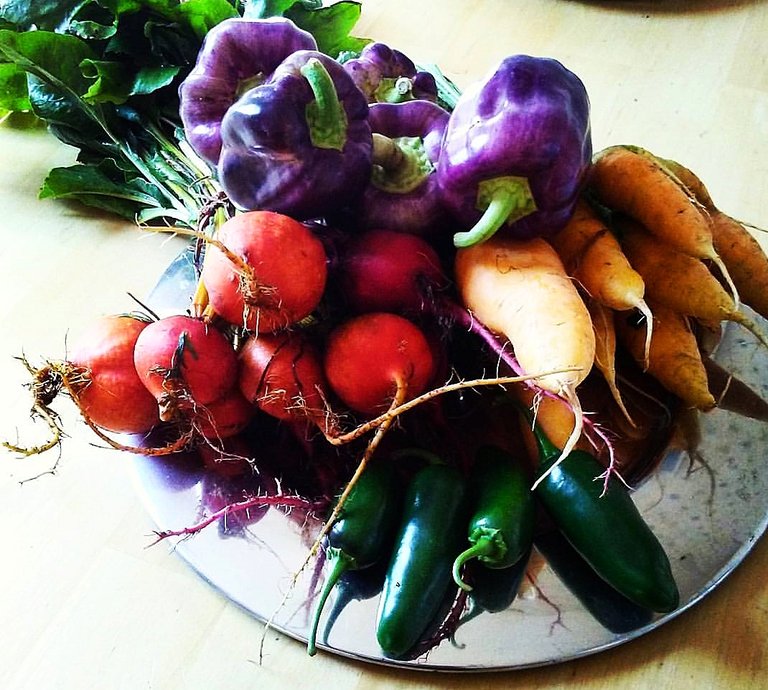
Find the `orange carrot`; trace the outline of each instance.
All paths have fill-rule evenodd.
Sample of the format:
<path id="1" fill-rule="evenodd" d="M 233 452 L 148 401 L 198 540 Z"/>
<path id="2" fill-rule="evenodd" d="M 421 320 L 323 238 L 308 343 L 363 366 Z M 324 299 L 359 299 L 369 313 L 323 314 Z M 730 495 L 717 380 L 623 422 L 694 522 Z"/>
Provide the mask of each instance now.
<path id="1" fill-rule="evenodd" d="M 563 449 L 562 458 L 569 454 L 582 433 L 583 415 L 575 388 L 585 379 L 593 364 L 595 353 L 595 338 L 589 312 L 552 246 L 540 238 L 522 241 L 496 235 L 485 242 L 457 251 L 455 262 L 456 283 L 465 307 L 490 330 L 508 339 L 523 370 L 530 373 L 569 370 L 536 378 L 536 383 L 542 388 L 563 397 L 572 407 L 575 419 L 570 439 Z"/>
<path id="2" fill-rule="evenodd" d="M 658 380 L 660 384 L 691 407 L 702 410 L 708 410 L 714 407 L 716 402 L 709 389 L 707 374 L 698 347 L 695 335 L 691 329 L 687 317 L 649 299 L 655 320 L 648 367 L 648 373 Z M 616 312 L 615 319 L 617 336 L 622 344 L 638 363 L 643 362 L 643 346 L 645 339 L 645 324 L 638 324 L 634 314 L 627 312 Z"/>
<path id="3" fill-rule="evenodd" d="M 613 311 L 596 300 L 588 299 L 586 303 L 591 316 L 596 340 L 595 365 L 601 373 L 607 384 L 613 398 L 622 413 L 634 428 L 635 424 L 625 405 L 617 384 L 616 366 L 616 335 L 614 323 Z M 646 336 L 646 346 L 644 350 L 644 357 L 645 367 L 648 363 L 650 338 Z M 645 329 L 647 334 L 652 332 L 652 323 L 650 328 Z"/>
<path id="4" fill-rule="evenodd" d="M 730 287 L 735 303 L 739 302 L 738 292 L 724 263 L 714 247 L 710 219 L 707 210 L 690 196 L 686 189 L 670 171 L 656 156 L 641 147 L 616 144 L 595 154 L 589 180 L 590 189 L 601 202 L 612 209 L 628 215 L 641 223 L 649 232 L 680 252 L 704 260 L 709 260 L 717 265 Z"/>
<path id="5" fill-rule="evenodd" d="M 662 163 L 678 178 L 700 204 L 706 208 L 712 220 L 712 232 L 714 248 L 722 259 L 738 290 L 741 300 L 765 318 L 768 318 L 768 257 L 759 243 L 749 230 L 739 221 L 717 208 L 707 188 L 698 176 L 689 169 L 676 161 L 663 158 Z"/>
<path id="6" fill-rule="evenodd" d="M 604 306 L 621 311 L 636 308 L 651 322 L 651 315 L 644 299 L 645 285 L 641 276 L 632 268 L 615 236 L 586 201 L 580 200 L 571 219 L 561 231 L 550 240 L 561 259 L 567 271 L 591 297 Z M 647 351 L 652 333 L 648 331 Z"/>
<path id="7" fill-rule="evenodd" d="M 706 321 L 713 322 L 728 320 L 738 323 L 748 329 L 768 348 L 768 339 L 751 319 L 738 309 L 730 296 L 702 262 L 661 243 L 636 223 L 622 221 L 619 225 L 623 249 L 633 266 L 645 280 L 648 298 L 682 314 Z"/>

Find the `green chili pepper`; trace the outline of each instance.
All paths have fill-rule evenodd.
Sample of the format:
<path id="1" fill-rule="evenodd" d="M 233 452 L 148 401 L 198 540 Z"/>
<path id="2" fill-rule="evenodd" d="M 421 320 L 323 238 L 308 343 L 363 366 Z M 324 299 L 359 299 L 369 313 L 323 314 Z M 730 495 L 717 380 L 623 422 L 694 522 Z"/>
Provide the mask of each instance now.
<path id="1" fill-rule="evenodd" d="M 560 579 L 597 621 L 607 629 L 616 634 L 625 634 L 641 628 L 651 622 L 654 615 L 652 611 L 631 601 L 606 582 L 593 570 L 559 531 L 553 530 L 537 537 L 535 543 L 537 549 L 546 560 L 550 567 Z"/>
<path id="2" fill-rule="evenodd" d="M 536 493 L 560 531 L 600 577 L 633 602 L 652 611 L 669 613 L 679 605 L 679 594 L 666 553 L 638 510 L 625 486 L 618 479 L 610 478 L 605 492 L 603 481 L 597 479 L 606 469 L 595 457 L 584 451 L 576 450 L 554 467 L 549 474 L 536 488 Z M 561 453 L 535 424 L 533 430 L 537 442 L 541 474 L 551 469 Z"/>
<path id="3" fill-rule="evenodd" d="M 386 462 L 376 462 L 368 466 L 350 492 L 341 510 L 339 517 L 329 531 L 327 555 L 330 568 L 314 612 L 307 643 L 307 650 L 310 656 L 316 654 L 316 636 L 321 614 L 329 595 L 345 572 L 370 567 L 384 556 L 395 531 L 400 513 L 400 504 L 395 475 L 392 465 Z"/>
<path id="4" fill-rule="evenodd" d="M 402 657 L 421 640 L 426 631 L 433 622 L 446 598 L 452 583 L 451 568 L 454 559 L 461 548 L 460 541 L 463 533 L 465 482 L 458 470 L 445 465 L 433 464 L 420 469 L 411 481 L 406 495 L 402 520 L 385 580 L 378 609 L 376 628 L 377 639 L 384 653 L 391 657 Z"/>
<path id="5" fill-rule="evenodd" d="M 489 568 L 505 568 L 514 564 L 529 550 L 532 543 L 535 520 L 535 504 L 528 477 L 519 463 L 508 452 L 493 446 L 485 446 L 478 450 L 476 461 L 472 468 L 469 483 L 470 500 L 474 511 L 468 526 L 468 539 L 471 545 L 455 559 L 452 570 L 455 583 L 469 592 L 472 588 L 461 579 L 461 568 L 467 561 L 476 558 Z"/>

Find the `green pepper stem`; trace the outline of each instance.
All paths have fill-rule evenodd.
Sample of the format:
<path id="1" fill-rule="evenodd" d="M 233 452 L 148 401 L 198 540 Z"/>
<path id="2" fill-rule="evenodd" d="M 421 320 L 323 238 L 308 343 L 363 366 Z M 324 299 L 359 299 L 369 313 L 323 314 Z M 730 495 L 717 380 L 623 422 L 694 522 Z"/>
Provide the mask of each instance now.
<path id="1" fill-rule="evenodd" d="M 482 181 L 478 186 L 477 207 L 484 212 L 481 217 L 469 231 L 455 233 L 453 240 L 456 247 L 462 248 L 469 247 L 487 240 L 495 234 L 504 224 L 513 222 L 535 211 L 536 205 L 527 179 L 522 177 L 506 176 Z"/>
<path id="2" fill-rule="evenodd" d="M 479 539 L 467 549 L 456 557 L 452 567 L 452 571 L 453 579 L 460 588 L 466 591 L 471 591 L 473 588 L 461 579 L 461 569 L 466 562 L 472 559 L 482 556 L 493 556 L 497 551 L 497 547 L 492 537 L 484 536 Z"/>
<path id="3" fill-rule="evenodd" d="M 406 194 L 418 188 L 435 170 L 434 165 L 426 152 L 423 141 L 420 137 L 405 137 L 391 138 L 379 133 L 372 133 L 373 145 L 372 159 L 373 165 L 371 181 L 376 188 L 394 194 Z"/>
<path id="4" fill-rule="evenodd" d="M 329 557 L 331 564 L 331 568 L 318 599 L 314 612 L 307 641 L 307 651 L 310 656 L 314 656 L 317 652 L 316 645 L 316 636 L 322 611 L 331 592 L 336 585 L 343 574 L 348 570 L 354 568 L 354 559 L 340 549 L 329 548 Z"/>
<path id="5" fill-rule="evenodd" d="M 347 140 L 347 120 L 343 106 L 338 97 L 335 85 L 326 67 L 316 58 L 310 58 L 299 70 L 307 81 L 314 95 L 314 100 L 307 105 L 306 116 L 312 144 L 317 148 L 343 150 Z"/>

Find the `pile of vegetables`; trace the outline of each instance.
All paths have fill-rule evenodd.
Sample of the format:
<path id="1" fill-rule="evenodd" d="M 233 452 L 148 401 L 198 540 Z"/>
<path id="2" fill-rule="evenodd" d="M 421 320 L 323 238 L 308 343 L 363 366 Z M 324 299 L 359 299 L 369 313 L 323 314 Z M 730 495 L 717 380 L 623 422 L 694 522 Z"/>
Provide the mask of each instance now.
<path id="1" fill-rule="evenodd" d="M 344 571 L 386 565 L 375 634 L 386 656 L 412 658 L 449 635 L 461 621 L 468 597 L 482 608 L 485 571 L 505 572 L 512 601 L 534 544 L 547 554 L 553 533 L 638 616 L 675 610 L 680 599 L 667 556 L 632 501 L 628 483 L 641 480 L 670 408 L 709 410 L 718 405 L 706 354 L 725 319 L 741 324 L 766 345 L 758 317 L 747 316 L 742 304 L 768 319 L 768 259 L 747 229 L 716 208 L 700 180 L 688 168 L 637 147 L 619 145 L 593 153 L 587 91 L 577 76 L 554 59 L 511 55 L 461 94 L 437 69 L 422 69 L 390 46 L 349 36 L 360 6 L 346 1 L 322 8 L 309 3 L 143 2 L 128 3 L 47 3 L 38 11 L 17 2 L 1 14 L 0 49 L 5 110 L 30 110 L 61 139 L 80 148 L 78 164 L 49 173 L 41 197 L 74 198 L 132 219 L 190 234 L 199 280 L 186 312 L 160 318 L 149 310 L 99 318 L 62 360 L 32 366 L 34 409 L 51 427 L 50 441 L 32 448 L 4 444 L 25 455 L 56 447 L 64 435 L 51 403 L 64 390 L 97 435 L 116 449 L 162 456 L 193 450 L 212 475 L 244 480 L 259 470 L 257 446 L 278 429 L 302 448 L 308 462 L 282 468 L 281 485 L 301 489 L 260 493 L 217 510 L 228 515 L 258 506 L 304 507 L 324 517 L 308 559 L 321 554 L 329 565 L 308 641 L 311 654 L 326 600 Z M 158 537 L 196 532 L 204 523 Z"/>

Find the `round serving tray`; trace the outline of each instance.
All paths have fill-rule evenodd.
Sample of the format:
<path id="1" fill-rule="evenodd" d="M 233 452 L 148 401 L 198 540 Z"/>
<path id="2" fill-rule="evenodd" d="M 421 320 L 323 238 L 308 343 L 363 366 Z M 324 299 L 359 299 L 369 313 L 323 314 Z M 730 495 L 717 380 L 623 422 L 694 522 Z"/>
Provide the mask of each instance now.
<path id="1" fill-rule="evenodd" d="M 396 660 L 385 657 L 376 643 L 374 627 L 382 574 L 375 570 L 347 576 L 326 604 L 318 637 L 318 649 L 367 662 L 427 670 L 474 671 L 515 669 L 556 663 L 605 650 L 644 635 L 680 614 L 712 591 L 747 555 L 768 525 L 768 469 L 765 462 L 768 434 L 763 410 L 759 404 L 754 418 L 722 409 L 698 415 L 696 452 L 671 444 L 654 471 L 632 493 L 635 503 L 667 551 L 681 595 L 681 605 L 670 614 L 658 615 L 643 611 L 616 594 L 581 564 L 563 541 L 553 536 L 538 541 L 520 583 L 521 573 L 506 572 L 494 583 L 497 605 L 475 606 L 465 613 L 454 636 L 414 659 Z M 175 541 L 173 550 L 223 595 L 285 634 L 305 642 L 312 607 L 325 575 L 322 558 L 311 562 L 291 588 L 293 576 L 303 563 L 321 523 L 298 513 L 265 507 L 244 515 L 223 518 L 193 536 Z M 255 478 L 249 488 L 217 476 L 182 458 L 165 459 L 137 456 L 132 463 L 135 484 L 158 530 L 175 530 L 194 524 L 226 496 L 234 500 L 246 489 L 253 492 L 267 477 Z M 768 397 L 768 354 L 747 331 L 729 324 L 712 358 L 763 398 Z M 172 263 L 148 299 L 148 306 L 160 313 L 186 310 L 196 280 L 189 250 Z M 503 588 L 518 592 L 512 601 L 504 601 Z"/>

